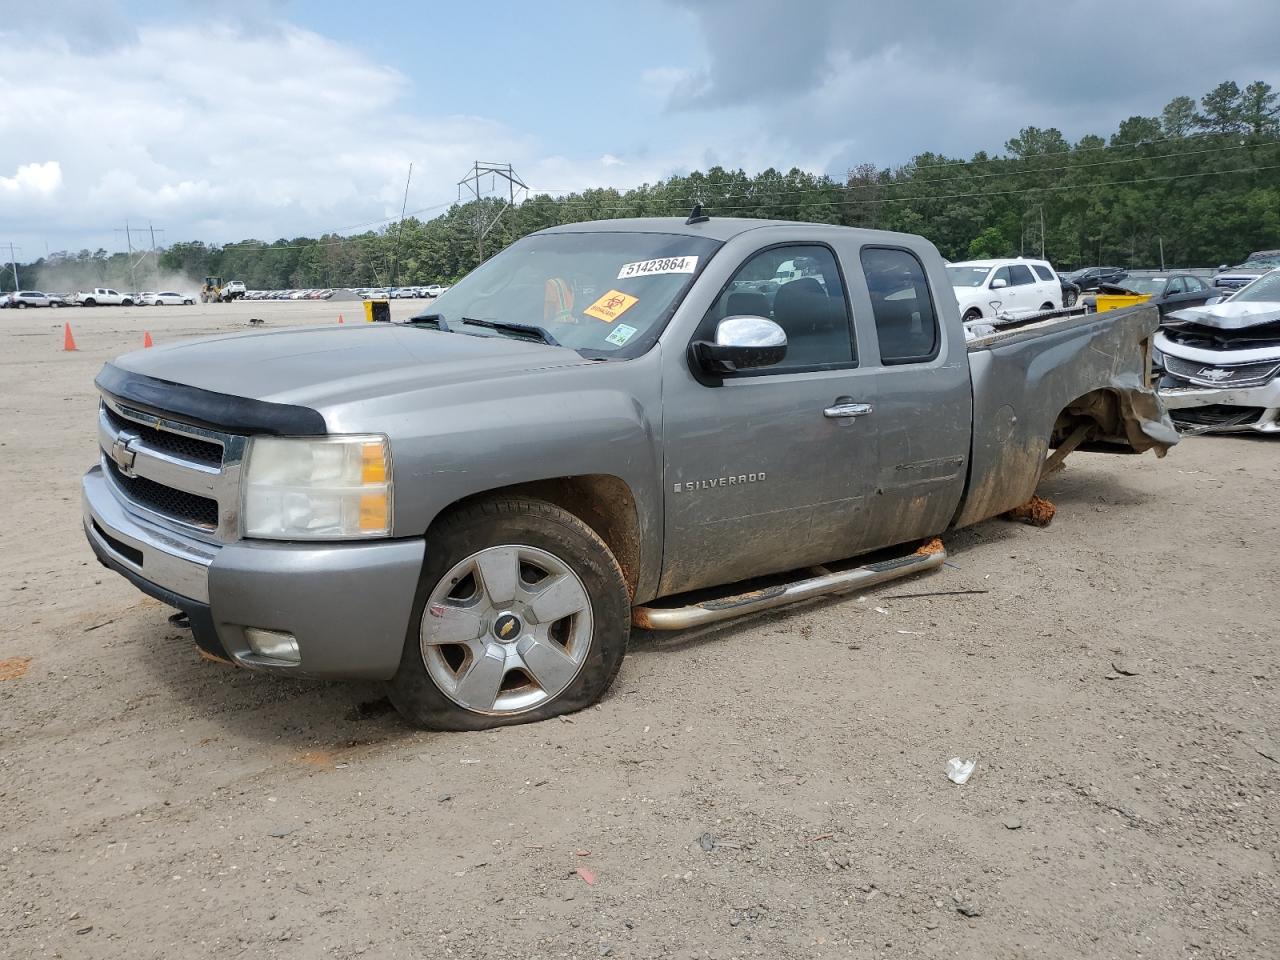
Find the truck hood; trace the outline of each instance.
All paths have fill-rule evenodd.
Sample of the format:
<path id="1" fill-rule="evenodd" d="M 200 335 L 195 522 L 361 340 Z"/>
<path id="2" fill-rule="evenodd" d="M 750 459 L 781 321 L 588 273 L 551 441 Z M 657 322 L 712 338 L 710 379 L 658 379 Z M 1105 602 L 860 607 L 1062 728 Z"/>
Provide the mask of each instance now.
<path id="1" fill-rule="evenodd" d="M 1238 330 L 1280 322 L 1280 303 L 1230 301 L 1208 306 L 1184 309 L 1168 313 L 1168 319 L 1223 330 Z"/>
<path id="2" fill-rule="evenodd" d="M 302 328 L 201 339 L 136 351 L 112 361 L 115 367 L 127 372 L 229 396 L 313 408 L 389 395 L 418 388 L 481 380 L 495 380 L 535 370 L 576 366 L 591 363 L 571 349 L 505 338 L 452 333 L 395 324 L 364 324 L 338 327 Z"/>

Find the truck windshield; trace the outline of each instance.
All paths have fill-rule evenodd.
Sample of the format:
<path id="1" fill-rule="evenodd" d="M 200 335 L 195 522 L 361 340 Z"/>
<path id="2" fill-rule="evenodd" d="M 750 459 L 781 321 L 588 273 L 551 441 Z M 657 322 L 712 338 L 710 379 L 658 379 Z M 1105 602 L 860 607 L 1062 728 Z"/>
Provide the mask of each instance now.
<path id="1" fill-rule="evenodd" d="M 969 266 L 958 265 L 946 267 L 947 273 L 953 287 L 980 287 L 992 269 L 988 266 Z"/>
<path id="2" fill-rule="evenodd" d="M 501 324 L 517 324 L 544 329 L 560 344 L 591 356 L 637 355 L 657 338 L 700 269 L 721 244 L 717 241 L 695 236 L 636 232 L 569 232 L 526 236 L 481 265 L 431 303 L 423 317 L 442 317 L 450 329 L 474 334 L 485 328 L 462 322 L 468 317 L 500 325 L 481 335 L 503 336 Z"/>

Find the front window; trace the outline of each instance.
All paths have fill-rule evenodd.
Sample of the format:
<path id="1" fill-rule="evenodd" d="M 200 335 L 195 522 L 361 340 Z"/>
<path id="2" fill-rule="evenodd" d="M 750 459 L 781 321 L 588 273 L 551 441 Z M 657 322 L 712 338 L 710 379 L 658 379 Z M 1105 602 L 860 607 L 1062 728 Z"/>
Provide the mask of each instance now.
<path id="1" fill-rule="evenodd" d="M 698 236 L 636 232 L 568 232 L 535 235 L 522 239 L 490 259 L 438 297 L 418 318 L 441 318 L 452 331 L 477 335 L 519 335 L 521 331 L 500 325 L 513 324 L 529 329 L 536 337 L 538 327 L 560 344 L 590 356 L 635 355 L 654 342 L 692 283 L 697 272 L 720 246 L 719 242 Z"/>
<path id="2" fill-rule="evenodd" d="M 1244 302 L 1272 302 L 1280 304 L 1280 270 L 1273 270 L 1257 279 L 1234 295 L 1230 300 Z"/>
<path id="3" fill-rule="evenodd" d="M 973 266 L 955 265 L 946 267 L 949 280 L 953 287 L 982 287 L 989 273 L 991 268 L 987 266 Z"/>

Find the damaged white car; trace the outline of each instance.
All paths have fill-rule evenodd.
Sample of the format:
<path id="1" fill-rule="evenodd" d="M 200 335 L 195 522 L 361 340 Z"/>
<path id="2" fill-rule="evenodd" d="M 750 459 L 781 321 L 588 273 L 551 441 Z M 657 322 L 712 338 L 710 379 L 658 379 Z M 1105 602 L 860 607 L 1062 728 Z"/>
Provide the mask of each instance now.
<path id="1" fill-rule="evenodd" d="M 1159 394 L 1179 430 L 1184 433 L 1280 433 L 1280 269 L 1272 269 L 1222 303 L 1171 312 L 1153 342 L 1153 364 L 1159 377 Z"/>

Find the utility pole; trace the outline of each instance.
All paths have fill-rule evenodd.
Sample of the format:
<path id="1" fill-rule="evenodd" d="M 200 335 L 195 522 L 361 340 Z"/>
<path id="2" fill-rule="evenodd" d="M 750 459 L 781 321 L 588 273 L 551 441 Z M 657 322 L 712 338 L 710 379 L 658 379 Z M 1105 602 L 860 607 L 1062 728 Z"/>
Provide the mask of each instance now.
<path id="1" fill-rule="evenodd" d="M 14 292 L 16 293 L 20 288 L 18 271 L 16 263 L 15 246 L 11 241 L 9 245 L 11 257 L 11 263 L 14 280 Z"/>
<path id="2" fill-rule="evenodd" d="M 508 196 L 492 219 L 486 225 L 483 211 L 477 206 L 475 220 L 478 260 L 484 262 L 484 238 L 498 222 L 505 210 L 515 205 L 517 188 L 524 190 L 527 197 L 529 188 L 515 173 L 511 164 L 498 164 L 476 161 L 468 175 L 458 182 L 460 201 L 462 197 L 462 190 L 464 183 L 478 205 L 482 198 L 480 180 L 483 175 L 491 175 L 491 186 L 499 176 L 508 182 Z"/>
<path id="3" fill-rule="evenodd" d="M 159 269 L 158 256 L 155 237 L 156 231 L 151 221 L 149 221 L 149 227 L 151 243 L 151 253 L 153 260 L 153 267 L 155 282 L 158 287 L 160 278 Z M 162 235 L 165 231 L 163 229 L 160 232 Z"/>
<path id="4" fill-rule="evenodd" d="M 413 166 L 412 161 L 409 166 L 402 206 L 402 210 L 391 260 L 389 286 L 394 288 L 396 277 L 396 272 L 400 242 L 403 230 L 405 213 Z"/>
<path id="5" fill-rule="evenodd" d="M 1040 257 L 1042 260 L 1046 259 L 1045 254 L 1045 226 L 1044 207 L 1042 203 L 1039 206 L 1040 228 Z"/>
<path id="6" fill-rule="evenodd" d="M 1161 235 L 1158 239 L 1159 246 L 1160 266 L 1161 272 L 1165 272 L 1165 258 L 1163 246 L 1163 239 Z"/>

